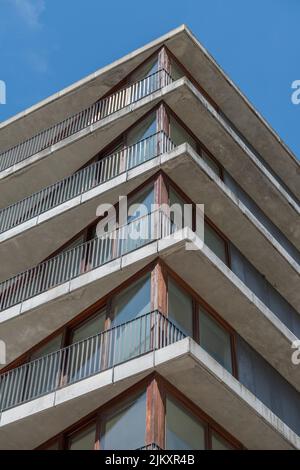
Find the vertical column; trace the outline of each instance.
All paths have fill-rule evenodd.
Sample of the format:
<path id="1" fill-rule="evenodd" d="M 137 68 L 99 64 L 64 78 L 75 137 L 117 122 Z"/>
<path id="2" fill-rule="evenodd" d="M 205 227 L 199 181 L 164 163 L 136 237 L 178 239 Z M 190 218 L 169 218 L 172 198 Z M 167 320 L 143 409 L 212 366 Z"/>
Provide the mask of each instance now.
<path id="1" fill-rule="evenodd" d="M 170 136 L 170 125 L 169 116 L 165 107 L 163 103 L 161 103 L 158 108 L 157 111 L 157 123 L 158 141 L 157 155 L 164 153 L 168 150 L 167 141 L 167 140 Z"/>
<path id="2" fill-rule="evenodd" d="M 170 233 L 169 208 L 169 201 L 168 188 L 166 179 L 163 174 L 164 173 L 159 173 L 155 181 L 154 186 L 154 201 L 155 205 L 158 209 L 154 217 L 153 224 L 153 233 L 159 238 L 166 236 Z"/>
<path id="3" fill-rule="evenodd" d="M 154 376 L 152 380 L 148 386 L 147 392 L 146 415 L 146 445 L 149 445 L 153 443 L 158 445 L 159 447 L 164 448 L 165 444 L 165 393 L 159 378 L 158 376 Z"/>
<path id="4" fill-rule="evenodd" d="M 167 300 L 167 276 L 166 271 L 163 265 L 159 259 L 151 273 L 151 298 L 152 310 L 157 310 L 163 314 L 167 316 L 167 311 L 168 307 Z"/>
<path id="5" fill-rule="evenodd" d="M 162 71 L 160 75 L 161 75 L 161 86 L 165 86 L 170 83 L 170 75 L 171 65 L 169 57 L 167 51 L 165 47 L 161 47 L 163 48 L 159 51 L 158 58 L 158 69 Z"/>

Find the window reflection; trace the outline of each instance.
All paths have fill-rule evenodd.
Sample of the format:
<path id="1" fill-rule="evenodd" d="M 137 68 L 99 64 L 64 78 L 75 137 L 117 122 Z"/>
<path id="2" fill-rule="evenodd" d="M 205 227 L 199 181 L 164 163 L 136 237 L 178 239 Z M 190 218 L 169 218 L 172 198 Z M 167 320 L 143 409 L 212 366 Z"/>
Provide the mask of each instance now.
<path id="1" fill-rule="evenodd" d="M 100 441 L 100 447 L 104 450 L 125 450 L 136 449 L 143 446 L 145 442 L 146 418 L 146 394 L 145 392 L 134 400 L 124 406 L 120 409 L 108 415 L 108 417 L 103 420 Z"/>
<path id="2" fill-rule="evenodd" d="M 68 382 L 76 381 L 88 375 L 91 375 L 101 370 L 101 358 L 104 346 L 104 340 L 103 335 L 98 335 L 105 329 L 106 310 L 102 310 L 92 318 L 88 320 L 73 330 L 71 337 L 70 344 L 74 346 L 68 350 L 66 357 L 65 372 Z M 92 338 L 88 341 L 83 341 L 88 338 Z"/>
<path id="3" fill-rule="evenodd" d="M 200 346 L 204 349 L 217 361 L 225 368 L 232 374 L 231 346 L 230 334 L 215 321 L 213 317 L 206 312 L 202 306 L 200 306 L 199 311 L 199 328 Z"/>
<path id="4" fill-rule="evenodd" d="M 192 414 L 178 403 L 169 397 L 167 397 L 166 404 L 166 450 L 201 450 L 205 449 L 205 428 Z"/>
<path id="5" fill-rule="evenodd" d="M 112 330 L 110 339 L 109 358 L 109 363 L 123 362 L 139 354 L 150 351 L 151 341 L 151 316 L 147 315 L 151 309 L 151 281 L 150 274 L 148 274 L 120 294 L 116 296 L 113 302 L 113 310 L 112 327 L 123 325 Z M 138 321 L 131 321 L 138 318 L 141 319 Z"/>
<path id="6" fill-rule="evenodd" d="M 223 263 L 227 264 L 227 259 L 226 246 L 225 242 L 221 236 L 206 222 L 205 221 L 204 232 L 204 241 L 207 246 L 223 261 Z"/>
<path id="7" fill-rule="evenodd" d="M 75 434 L 69 438 L 69 450 L 93 450 L 95 444 L 96 426 L 97 425 L 93 424 L 80 432 L 79 432 Z"/>
<path id="8" fill-rule="evenodd" d="M 212 433 L 212 450 L 233 450 L 232 446 L 219 435 L 215 433 Z"/>
<path id="9" fill-rule="evenodd" d="M 192 297 L 188 294 L 181 288 L 169 277 L 168 284 L 168 315 L 170 319 L 182 332 L 188 336 L 193 336 L 193 304 Z"/>

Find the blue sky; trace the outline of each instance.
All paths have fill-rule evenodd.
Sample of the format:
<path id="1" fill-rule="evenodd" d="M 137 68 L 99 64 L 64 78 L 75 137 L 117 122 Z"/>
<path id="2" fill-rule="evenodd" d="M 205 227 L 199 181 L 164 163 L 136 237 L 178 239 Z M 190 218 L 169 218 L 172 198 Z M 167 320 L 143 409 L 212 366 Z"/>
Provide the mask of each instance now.
<path id="1" fill-rule="evenodd" d="M 291 99 L 291 83 L 300 78 L 300 0 L 152 0 L 148 2 L 140 0 L 111 0 L 107 2 L 98 0 L 0 0 L 0 79 L 7 83 L 7 105 L 0 105 L 0 121 L 7 118 L 168 31 L 185 22 L 231 78 L 235 82 L 299 158 L 300 156 L 300 105 L 293 105 Z"/>

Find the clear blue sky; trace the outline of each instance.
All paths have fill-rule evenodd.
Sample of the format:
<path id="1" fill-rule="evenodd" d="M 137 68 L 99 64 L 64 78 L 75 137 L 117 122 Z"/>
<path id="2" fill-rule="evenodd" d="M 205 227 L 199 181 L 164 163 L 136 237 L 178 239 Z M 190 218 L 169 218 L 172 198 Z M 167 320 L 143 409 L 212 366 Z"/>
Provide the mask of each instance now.
<path id="1" fill-rule="evenodd" d="M 7 87 L 7 105 L 0 105 L 0 122 L 153 39 L 185 22 L 231 78 L 240 88 L 296 154 L 300 158 L 300 105 L 293 105 L 291 101 L 291 83 L 300 78 L 300 0 L 153 0 L 149 1 L 135 0 L 0 0 L 0 80 L 5 80 Z"/>

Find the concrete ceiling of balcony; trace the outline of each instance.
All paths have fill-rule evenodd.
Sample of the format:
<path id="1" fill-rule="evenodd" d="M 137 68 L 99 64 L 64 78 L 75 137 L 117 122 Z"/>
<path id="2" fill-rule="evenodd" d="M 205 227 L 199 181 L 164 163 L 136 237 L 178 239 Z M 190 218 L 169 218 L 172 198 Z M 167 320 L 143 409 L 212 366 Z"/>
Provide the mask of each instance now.
<path id="1" fill-rule="evenodd" d="M 7 363 L 9 363 L 73 318 L 85 309 L 101 298 L 159 256 L 189 285 L 231 325 L 239 334 L 289 381 L 293 384 L 296 389 L 300 390 L 300 368 L 291 363 L 291 343 L 297 339 L 288 329 L 232 272 L 212 251 L 197 238 L 195 244 L 199 249 L 191 251 L 185 249 L 185 242 L 193 239 L 193 233 L 188 229 L 184 229 L 179 239 L 167 238 L 149 244 L 57 287 L 4 311 L 0 314 L 1 328 L 1 338 L 6 344 Z M 22 330 L 18 327 L 21 320 Z"/>
<path id="2" fill-rule="evenodd" d="M 6 121 L 0 124 L 0 138 L 2 151 L 24 140 L 42 130 L 79 111 L 94 102 L 106 93 L 145 59 L 161 46 L 165 44 L 213 99 L 222 110 L 277 173 L 296 195 L 300 198 L 300 187 L 299 183 L 300 169 L 300 164 L 292 153 L 227 76 L 184 24 L 174 30 L 117 61 L 103 68 Z"/>

